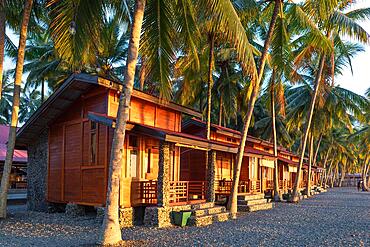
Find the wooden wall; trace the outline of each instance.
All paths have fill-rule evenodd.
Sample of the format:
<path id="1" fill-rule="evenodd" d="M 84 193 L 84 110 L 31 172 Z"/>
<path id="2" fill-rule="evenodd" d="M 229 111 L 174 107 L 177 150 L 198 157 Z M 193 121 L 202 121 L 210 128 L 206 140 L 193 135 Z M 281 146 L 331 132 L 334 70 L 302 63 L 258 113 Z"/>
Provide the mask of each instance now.
<path id="1" fill-rule="evenodd" d="M 103 205 L 105 202 L 105 196 L 107 181 L 107 169 L 113 130 L 106 126 L 96 123 L 95 130 L 92 130 L 92 126 L 90 121 L 86 117 L 88 111 L 92 111 L 100 113 L 105 113 L 106 105 L 106 96 L 105 92 L 98 89 L 93 89 L 74 103 L 72 107 L 67 111 L 49 127 L 49 159 L 48 200 L 54 202 L 71 202 L 92 205 Z M 95 136 L 95 158 L 91 158 L 92 140 L 92 131 Z"/>
<path id="2" fill-rule="evenodd" d="M 113 135 L 113 128 L 97 123 L 93 123 L 87 119 L 88 112 L 100 113 L 115 116 L 118 108 L 118 98 L 115 92 L 102 87 L 96 86 L 84 94 L 61 116 L 49 126 L 49 162 L 47 199 L 52 202 L 70 202 L 88 205 L 101 205 L 105 204 L 108 168 Z M 132 181 L 151 180 L 156 180 L 158 175 L 159 147 L 159 140 L 142 136 L 127 131 L 125 143 L 120 188 L 120 206 L 130 206 Z M 130 115 L 130 121 L 173 131 L 181 131 L 181 113 L 171 109 L 157 105 L 139 98 L 133 97 L 131 102 Z M 128 170 L 127 164 L 132 148 L 128 145 L 130 136 L 136 136 L 138 141 L 137 154 L 137 167 L 131 171 L 137 170 L 135 175 Z M 170 171 L 172 180 L 179 180 L 180 172 L 180 147 L 172 147 L 171 161 L 172 165 Z M 202 174 L 194 172 L 194 176 L 202 176 Z"/>
<path id="3" fill-rule="evenodd" d="M 233 154 L 229 153 L 221 152 L 217 152 L 217 157 L 216 155 L 217 160 L 216 169 L 216 180 L 223 180 L 221 179 L 231 180 L 233 176 L 232 170 L 234 161 L 233 160 Z"/>
<path id="4" fill-rule="evenodd" d="M 180 180 L 189 181 L 205 181 L 206 177 L 206 151 L 186 148 L 180 148 L 181 152 L 180 157 L 181 161 L 180 170 Z"/>
<path id="5" fill-rule="evenodd" d="M 141 99 L 132 96 L 130 108 L 130 114 L 129 121 L 134 123 L 138 123 L 159 128 L 180 132 L 181 130 L 181 113 Z M 117 113 L 119 97 L 115 91 L 110 90 L 108 100 L 108 116 L 116 117 Z"/>

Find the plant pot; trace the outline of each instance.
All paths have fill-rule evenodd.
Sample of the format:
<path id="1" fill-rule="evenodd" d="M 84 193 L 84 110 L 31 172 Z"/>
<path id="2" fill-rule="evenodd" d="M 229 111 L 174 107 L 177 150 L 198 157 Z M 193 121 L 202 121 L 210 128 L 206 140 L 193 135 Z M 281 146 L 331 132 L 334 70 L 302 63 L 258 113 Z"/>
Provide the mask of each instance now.
<path id="1" fill-rule="evenodd" d="M 191 211 L 180 211 L 178 212 L 174 211 L 173 213 L 173 217 L 175 225 L 183 227 L 187 225 L 187 222 L 190 217 L 192 213 Z"/>

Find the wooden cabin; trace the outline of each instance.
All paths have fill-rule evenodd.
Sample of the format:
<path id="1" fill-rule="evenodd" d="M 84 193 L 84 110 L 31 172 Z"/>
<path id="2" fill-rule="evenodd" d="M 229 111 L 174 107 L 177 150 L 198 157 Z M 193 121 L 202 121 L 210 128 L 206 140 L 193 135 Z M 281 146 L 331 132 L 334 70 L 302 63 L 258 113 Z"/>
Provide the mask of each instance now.
<path id="1" fill-rule="evenodd" d="M 273 181 L 274 161 L 273 148 L 272 144 L 263 140 L 250 136 L 248 136 L 243 158 L 239 186 L 239 193 L 246 194 L 258 194 L 270 192 L 273 190 Z M 233 170 L 236 160 L 236 152 L 220 152 L 218 151 L 216 155 L 216 173 L 215 177 L 216 181 L 215 191 L 216 195 L 229 195 L 232 187 Z M 210 138 L 211 142 L 218 142 L 233 147 L 238 147 L 241 137 L 241 133 L 235 130 L 212 124 Z M 206 123 L 194 118 L 186 121 L 183 125 L 183 131 L 187 133 L 201 137 L 206 137 Z M 188 164 L 192 165 L 194 170 L 198 165 L 200 160 L 206 161 L 205 153 L 201 156 L 197 155 L 193 155 L 194 151 L 190 151 L 187 157 L 183 157 Z"/>
<path id="2" fill-rule="evenodd" d="M 170 102 L 163 101 L 156 97 L 137 90 L 133 90 L 123 152 L 119 193 L 119 200 L 122 222 L 127 222 L 126 226 L 132 225 L 135 208 L 142 208 L 145 212 L 145 220 L 159 226 L 164 226 L 169 223 L 171 210 L 189 210 L 185 206 L 208 201 L 214 203 L 215 196 L 230 195 L 231 182 L 240 135 L 237 131 L 212 124 L 211 140 L 205 138 L 205 123 L 200 120 L 201 114 L 195 110 Z M 45 210 L 54 204 L 71 205 L 104 206 L 106 199 L 108 168 L 119 99 L 122 87 L 120 83 L 95 76 L 84 74 L 73 74 L 54 92 L 18 131 L 16 143 L 17 147 L 26 148 L 29 153 L 28 170 L 33 175 L 28 178 L 28 205 L 30 210 Z M 271 143 L 252 137 L 248 137 L 241 173 L 239 192 L 243 194 L 260 194 L 271 191 L 273 187 L 274 156 Z M 213 165 L 211 170 L 206 159 L 207 155 Z M 183 115 L 190 116 L 190 120 L 183 121 Z M 205 205 L 211 208 L 214 204 Z"/>
<path id="3" fill-rule="evenodd" d="M 106 197 L 108 168 L 119 98 L 122 85 L 118 82 L 110 81 L 100 77 L 83 74 L 73 74 L 50 96 L 17 133 L 16 146 L 29 149 L 30 155 L 29 168 L 34 174 L 29 180 L 32 185 L 29 191 L 30 209 L 39 210 L 47 208 L 50 203 L 98 206 L 104 206 Z M 210 142 L 204 138 L 182 132 L 182 115 L 201 118 L 201 113 L 171 102 L 165 102 L 156 97 L 134 89 L 131 99 L 129 121 L 127 125 L 120 183 L 120 205 L 121 209 L 145 206 L 164 206 L 185 205 L 206 200 L 206 167 L 203 161 L 195 168 L 184 161 L 189 149 L 202 156 L 209 150 L 236 153 L 236 147 L 219 142 Z"/>

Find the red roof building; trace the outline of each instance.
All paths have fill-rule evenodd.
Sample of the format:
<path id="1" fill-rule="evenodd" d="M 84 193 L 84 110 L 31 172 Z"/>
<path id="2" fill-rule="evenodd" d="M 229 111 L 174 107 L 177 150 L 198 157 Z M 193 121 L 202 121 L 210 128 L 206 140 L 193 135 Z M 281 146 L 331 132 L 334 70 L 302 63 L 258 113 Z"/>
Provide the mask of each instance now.
<path id="1" fill-rule="evenodd" d="M 2 163 L 5 161 L 7 148 L 7 143 L 9 131 L 9 126 L 5 125 L 0 125 L 0 163 Z M 13 162 L 22 163 L 27 163 L 27 151 L 15 149 L 14 152 L 13 158 Z"/>

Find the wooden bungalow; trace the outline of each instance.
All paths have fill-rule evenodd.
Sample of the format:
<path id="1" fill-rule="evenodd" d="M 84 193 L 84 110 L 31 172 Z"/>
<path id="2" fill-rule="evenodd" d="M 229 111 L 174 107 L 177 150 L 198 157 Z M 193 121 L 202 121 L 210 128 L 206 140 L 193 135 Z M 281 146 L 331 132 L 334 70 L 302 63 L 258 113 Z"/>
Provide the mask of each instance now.
<path id="1" fill-rule="evenodd" d="M 30 154 L 29 169 L 35 171 L 29 181 L 32 185 L 28 193 L 30 198 L 29 209 L 44 210 L 52 203 L 74 205 L 105 206 L 108 166 L 120 91 L 122 86 L 119 82 L 111 81 L 100 77 L 83 74 L 73 74 L 54 92 L 17 133 L 17 146 L 27 148 Z M 154 96 L 135 90 L 132 95 L 129 120 L 125 142 L 120 185 L 120 205 L 123 225 L 132 225 L 135 207 L 142 208 L 149 207 L 145 212 L 144 222 L 161 226 L 168 225 L 169 215 L 160 220 L 158 210 L 168 212 L 167 208 L 203 202 L 207 200 L 207 180 L 205 163 L 200 162 L 198 167 L 189 169 L 189 164 L 180 161 L 192 149 L 196 154 L 203 155 L 209 150 L 236 153 L 236 147 L 217 141 L 208 141 L 204 138 L 182 132 L 182 116 L 201 117 L 199 112 L 171 102 L 165 102 Z"/>
<path id="2" fill-rule="evenodd" d="M 274 161 L 273 148 L 272 144 L 263 140 L 250 136 L 248 136 L 243 158 L 238 192 L 240 197 L 243 195 L 246 198 L 258 199 L 264 205 L 259 207 L 265 209 L 271 208 L 272 204 L 267 204 L 266 201 L 261 200 L 265 194 L 271 194 L 273 187 L 273 181 Z M 232 186 L 232 181 L 236 157 L 236 152 L 216 151 L 215 158 L 216 167 L 215 168 L 215 195 L 217 200 L 230 195 Z M 235 130 L 212 124 L 210 137 L 211 141 L 221 142 L 225 145 L 230 145 L 237 148 L 241 138 L 241 133 Z M 186 120 L 183 126 L 183 131 L 187 133 L 201 137 L 206 137 L 206 123 L 198 119 L 192 119 Z M 206 153 L 194 155 L 195 151 L 190 150 L 187 156 L 181 156 L 185 163 L 189 164 L 189 169 L 196 170 L 199 163 L 199 160 L 206 160 Z M 252 208 L 246 208 L 248 211 Z"/>
<path id="3" fill-rule="evenodd" d="M 170 102 L 166 102 L 156 97 L 134 89 L 132 96 L 123 153 L 119 201 L 122 226 L 132 226 L 135 217 L 149 225 L 166 226 L 171 224 L 171 211 L 193 210 L 194 214 L 190 222 L 195 225 L 208 224 L 216 220 L 225 220 L 229 217 L 224 208 L 215 206 L 216 197 L 230 195 L 232 174 L 240 136 L 240 132 L 212 124 L 211 141 L 205 138 L 205 124 L 200 120 L 201 114 L 195 110 Z M 28 172 L 33 175 L 28 177 L 28 207 L 32 210 L 47 210 L 53 206 L 67 205 L 69 211 L 81 205 L 99 207 L 104 206 L 106 198 L 108 167 L 121 87 L 121 83 L 86 74 L 73 74 L 54 92 L 18 131 L 16 143 L 17 147 L 28 149 Z M 272 190 L 274 160 L 272 144 L 257 138 L 249 137 L 245 149 L 239 189 L 239 194 L 260 201 L 252 209 L 246 202 L 247 209 L 251 211 L 257 208 L 271 208 L 272 204 L 267 204 L 263 194 Z M 202 213 L 196 211 L 205 209 L 216 208 Z M 183 121 L 183 115 L 190 116 L 189 120 Z"/>

